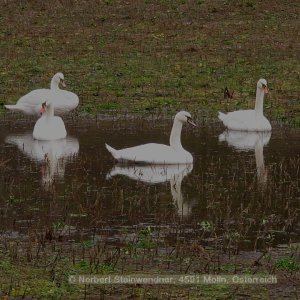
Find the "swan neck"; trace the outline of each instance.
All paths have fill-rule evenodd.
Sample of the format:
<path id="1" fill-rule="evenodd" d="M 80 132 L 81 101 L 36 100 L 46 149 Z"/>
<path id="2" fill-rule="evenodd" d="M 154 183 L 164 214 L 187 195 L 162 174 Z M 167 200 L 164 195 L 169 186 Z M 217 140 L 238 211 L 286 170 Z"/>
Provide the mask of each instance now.
<path id="1" fill-rule="evenodd" d="M 264 91 L 261 89 L 257 87 L 256 96 L 255 108 L 255 112 L 259 114 L 263 114 L 263 109 L 264 95 Z"/>
<path id="2" fill-rule="evenodd" d="M 59 85 L 55 79 L 54 76 L 51 81 L 50 88 L 52 90 L 60 90 Z"/>
<path id="3" fill-rule="evenodd" d="M 182 145 L 181 144 L 181 139 L 182 123 L 176 119 L 174 119 L 173 127 L 172 128 L 170 138 L 170 146 L 175 150 L 179 150 L 183 149 Z"/>
<path id="4" fill-rule="evenodd" d="M 46 111 L 46 117 L 48 118 L 52 118 L 54 115 L 54 106 L 51 104 L 49 104 Z"/>

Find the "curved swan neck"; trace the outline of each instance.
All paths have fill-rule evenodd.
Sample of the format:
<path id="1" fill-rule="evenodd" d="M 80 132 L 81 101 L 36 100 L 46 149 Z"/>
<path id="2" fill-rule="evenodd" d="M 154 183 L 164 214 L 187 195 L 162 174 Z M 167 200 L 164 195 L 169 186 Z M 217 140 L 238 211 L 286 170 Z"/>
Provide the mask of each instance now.
<path id="1" fill-rule="evenodd" d="M 183 149 L 182 145 L 181 144 L 181 136 L 182 126 L 182 122 L 181 122 L 176 119 L 174 119 L 173 126 L 171 131 L 170 140 L 170 146 L 175 150 L 179 150 Z"/>
<path id="2" fill-rule="evenodd" d="M 55 78 L 56 77 L 53 77 L 51 81 L 50 88 L 52 90 L 60 90 L 59 86 L 59 82 L 58 84 Z"/>
<path id="3" fill-rule="evenodd" d="M 263 114 L 263 109 L 264 95 L 264 91 L 261 89 L 257 87 L 256 94 L 255 111 L 255 112 L 259 114 Z"/>

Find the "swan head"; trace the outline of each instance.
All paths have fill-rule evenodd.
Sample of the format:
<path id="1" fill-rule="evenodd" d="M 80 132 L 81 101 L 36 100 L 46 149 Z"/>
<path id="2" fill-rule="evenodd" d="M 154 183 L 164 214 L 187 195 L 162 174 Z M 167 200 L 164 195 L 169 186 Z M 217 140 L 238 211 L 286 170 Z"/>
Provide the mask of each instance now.
<path id="1" fill-rule="evenodd" d="M 52 108 L 52 102 L 50 101 L 46 101 L 42 103 L 41 107 L 39 113 L 40 111 L 40 115 L 44 114 L 51 106 Z"/>
<path id="2" fill-rule="evenodd" d="M 175 119 L 182 123 L 187 123 L 191 124 L 191 125 L 196 127 L 197 126 L 194 121 L 193 121 L 190 113 L 185 111 L 181 111 L 179 112 L 175 115 Z"/>
<path id="3" fill-rule="evenodd" d="M 54 75 L 52 80 L 58 85 L 61 85 L 62 87 L 66 87 L 66 86 L 63 73 L 59 72 Z"/>
<path id="4" fill-rule="evenodd" d="M 269 92 L 268 91 L 267 83 L 266 79 L 259 79 L 259 81 L 257 83 L 257 88 L 262 90 L 265 94 Z"/>

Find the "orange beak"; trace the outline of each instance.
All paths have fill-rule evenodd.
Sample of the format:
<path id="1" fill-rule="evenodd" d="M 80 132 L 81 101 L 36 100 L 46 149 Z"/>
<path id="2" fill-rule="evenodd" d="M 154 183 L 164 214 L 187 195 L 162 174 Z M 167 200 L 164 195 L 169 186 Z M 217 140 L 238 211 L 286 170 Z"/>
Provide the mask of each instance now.
<path id="1" fill-rule="evenodd" d="M 47 104 L 43 103 L 41 109 L 39 110 L 40 114 L 44 114 L 42 113 L 46 112 L 46 105 Z"/>
<path id="2" fill-rule="evenodd" d="M 268 87 L 266 85 L 263 89 L 265 94 L 267 94 L 269 91 Z"/>

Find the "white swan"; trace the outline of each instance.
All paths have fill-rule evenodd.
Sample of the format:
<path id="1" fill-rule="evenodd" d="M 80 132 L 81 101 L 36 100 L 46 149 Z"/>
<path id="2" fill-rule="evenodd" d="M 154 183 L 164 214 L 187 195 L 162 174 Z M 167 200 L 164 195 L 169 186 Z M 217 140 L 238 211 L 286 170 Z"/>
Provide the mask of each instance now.
<path id="1" fill-rule="evenodd" d="M 120 150 L 114 150 L 110 145 L 105 144 L 108 150 L 116 160 L 121 161 L 130 161 L 135 163 L 156 164 L 184 164 L 193 162 L 193 158 L 191 154 L 182 147 L 181 142 L 181 135 L 182 125 L 187 122 L 196 127 L 196 124 L 192 121 L 190 113 L 184 111 L 180 111 L 175 115 L 173 126 L 170 137 L 170 146 L 159 144 L 151 143 L 129 148 L 127 148 Z"/>
<path id="2" fill-rule="evenodd" d="M 42 141 L 34 140 L 31 133 L 24 133 L 26 134 L 12 135 L 6 137 L 5 142 L 15 145 L 28 157 L 32 160 L 42 163 L 41 170 L 41 179 L 43 186 L 47 189 L 51 186 L 53 182 L 55 177 L 62 178 L 64 177 L 65 169 L 66 162 L 71 160 L 72 158 L 76 156 L 79 150 L 79 143 L 77 138 L 72 137 L 68 137 L 64 139 L 49 141 Z"/>
<path id="3" fill-rule="evenodd" d="M 256 97 L 255 108 L 254 110 L 241 110 L 227 113 L 225 114 L 220 111 L 218 117 L 228 129 L 232 130 L 249 131 L 271 131 L 271 125 L 269 121 L 265 117 L 263 114 L 263 106 L 264 94 L 268 93 L 267 82 L 265 79 L 260 79 L 257 83 Z"/>
<path id="4" fill-rule="evenodd" d="M 34 90 L 20 98 L 15 105 L 4 105 L 9 110 L 21 112 L 28 115 L 34 115 L 38 116 L 40 107 L 44 100 L 44 99 L 48 99 L 54 102 L 55 108 L 55 113 L 59 115 L 66 113 L 74 109 L 78 106 L 79 100 L 78 96 L 71 92 L 60 89 L 59 85 L 65 86 L 64 75 L 61 73 L 56 73 L 53 77 L 51 81 L 50 89 L 40 89 Z"/>
<path id="5" fill-rule="evenodd" d="M 268 144 L 271 136 L 271 132 L 254 132 L 232 131 L 226 131 L 219 135 L 219 142 L 227 141 L 228 145 L 239 151 L 248 151 L 254 150 L 255 154 L 256 165 L 258 182 L 263 185 L 267 182 L 267 177 L 268 173 L 264 163 L 263 147 Z"/>
<path id="6" fill-rule="evenodd" d="M 52 102 L 53 101 L 47 101 L 42 104 L 40 111 L 41 110 L 42 115 L 37 121 L 34 127 L 33 133 L 33 137 L 38 140 L 52 140 L 61 139 L 65 138 L 67 134 L 63 120 L 59 117 L 58 116 L 54 116 L 54 106 Z"/>
<path id="7" fill-rule="evenodd" d="M 178 216 L 185 217 L 189 215 L 191 211 L 191 207 L 193 203 L 185 201 L 184 200 L 181 190 L 181 185 L 183 178 L 191 172 L 193 168 L 193 164 L 181 164 L 179 165 L 163 165 L 147 166 L 125 165 L 118 165 L 113 168 L 107 175 L 107 179 L 117 175 L 121 175 L 126 176 L 132 179 L 137 181 L 141 181 L 148 184 L 156 184 L 165 182 L 170 181 L 171 192 L 174 203 L 178 210 Z"/>

